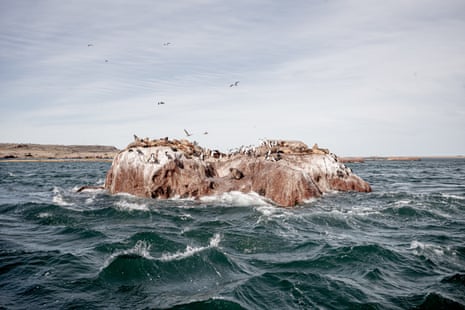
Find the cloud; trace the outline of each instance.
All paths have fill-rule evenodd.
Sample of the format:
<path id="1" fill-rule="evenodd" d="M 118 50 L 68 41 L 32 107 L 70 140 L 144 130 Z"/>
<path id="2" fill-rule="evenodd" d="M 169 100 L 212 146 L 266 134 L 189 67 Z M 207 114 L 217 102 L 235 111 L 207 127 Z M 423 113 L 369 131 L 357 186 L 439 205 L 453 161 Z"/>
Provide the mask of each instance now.
<path id="1" fill-rule="evenodd" d="M 464 4 L 460 1 L 392 1 L 385 3 L 350 1 L 296 1 L 291 4 L 278 1 L 221 1 L 200 0 L 171 2 L 153 1 L 81 1 L 75 2 L 41 1 L 40 5 L 32 2 L 3 1 L 0 5 L 0 107 L 2 111 L 0 140 L 75 144 L 79 142 L 126 145 L 133 133 L 155 137 L 181 137 L 185 127 L 195 132 L 209 131 L 209 135 L 194 135 L 201 142 L 224 149 L 243 144 L 256 143 L 260 137 L 292 138 L 328 146 L 339 154 L 415 154 L 415 147 L 424 154 L 438 152 L 427 139 L 465 141 L 464 107 L 465 81 Z M 452 141 L 444 144 L 444 152 L 465 153 L 465 145 Z M 229 88 L 229 83 L 241 80 L 239 87 Z M 160 100 L 167 102 L 162 108 L 155 104 Z M 406 136 L 416 136 L 415 144 Z"/>

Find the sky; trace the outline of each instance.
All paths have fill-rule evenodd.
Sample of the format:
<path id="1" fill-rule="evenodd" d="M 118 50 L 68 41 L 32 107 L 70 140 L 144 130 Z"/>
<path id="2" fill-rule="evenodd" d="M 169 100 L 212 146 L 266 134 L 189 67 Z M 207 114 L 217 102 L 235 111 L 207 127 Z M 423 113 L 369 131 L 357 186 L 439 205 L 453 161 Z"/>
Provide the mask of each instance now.
<path id="1" fill-rule="evenodd" d="M 51 0 L 0 0 L 0 142 L 59 144 L 102 144 L 123 148 L 133 141 L 134 133 L 140 137 L 177 139 L 186 138 L 184 128 L 193 134 L 188 138 L 203 146 L 224 151 L 243 145 L 258 145 L 261 139 L 301 140 L 311 146 L 315 143 L 341 156 L 412 156 L 465 155 L 465 0 L 402 0 L 382 1 L 360 0 L 172 0 L 85 0 L 73 1 Z M 237 86 L 229 86 L 236 81 L 240 81 Z"/>

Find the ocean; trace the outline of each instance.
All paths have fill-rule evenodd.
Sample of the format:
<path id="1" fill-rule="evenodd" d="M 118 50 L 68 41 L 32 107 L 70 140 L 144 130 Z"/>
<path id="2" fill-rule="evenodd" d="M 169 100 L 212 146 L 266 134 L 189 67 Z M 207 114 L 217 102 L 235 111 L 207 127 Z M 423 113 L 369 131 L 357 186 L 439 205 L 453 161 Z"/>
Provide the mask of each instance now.
<path id="1" fill-rule="evenodd" d="M 154 200 L 125 195 L 110 195 L 103 191 L 76 192 L 81 185 L 102 185 L 110 162 L 0 162 L 0 309 L 465 309 L 465 159 L 426 159 L 419 161 L 370 161 L 348 164 L 354 172 L 370 183 L 373 193 L 330 193 L 294 208 L 275 207 L 253 194 L 230 193 L 200 200 Z"/>

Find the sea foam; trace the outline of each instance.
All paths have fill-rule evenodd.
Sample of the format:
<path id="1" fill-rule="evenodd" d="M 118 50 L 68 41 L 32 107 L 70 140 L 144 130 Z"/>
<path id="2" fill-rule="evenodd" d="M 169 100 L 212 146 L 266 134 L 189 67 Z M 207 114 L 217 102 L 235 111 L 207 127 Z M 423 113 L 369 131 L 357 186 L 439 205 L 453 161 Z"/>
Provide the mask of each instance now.
<path id="1" fill-rule="evenodd" d="M 271 205 L 262 197 L 254 192 L 247 193 L 243 193 L 238 191 L 233 191 L 229 192 L 226 192 L 218 195 L 206 196 L 200 198 L 201 201 L 205 203 L 219 203 L 217 204 L 236 206 Z"/>
<path id="2" fill-rule="evenodd" d="M 164 262 L 183 259 L 194 255 L 195 254 L 213 247 L 218 247 L 219 244 L 221 240 L 221 238 L 219 234 L 215 234 L 210 240 L 210 241 L 208 246 L 194 247 L 188 245 L 184 251 L 180 251 L 173 254 L 166 253 L 161 256 L 160 261 L 164 261 Z"/>

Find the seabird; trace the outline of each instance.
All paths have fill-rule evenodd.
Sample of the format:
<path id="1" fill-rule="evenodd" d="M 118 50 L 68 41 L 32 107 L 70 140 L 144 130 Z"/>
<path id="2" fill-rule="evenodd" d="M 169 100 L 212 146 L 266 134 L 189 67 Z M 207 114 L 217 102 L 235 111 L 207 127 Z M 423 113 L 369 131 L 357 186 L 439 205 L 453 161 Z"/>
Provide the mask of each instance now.
<path id="1" fill-rule="evenodd" d="M 89 43 L 88 46 L 88 47 L 92 47 L 94 45 Z"/>
<path id="2" fill-rule="evenodd" d="M 149 159 L 148 158 L 148 163 L 159 163 L 157 159 L 158 158 L 156 158 L 154 153 L 151 153 L 151 155 Z"/>
<path id="3" fill-rule="evenodd" d="M 163 43 L 163 46 L 167 46 L 171 44 L 170 42 L 167 42 Z"/>
<path id="4" fill-rule="evenodd" d="M 134 135 L 134 139 L 136 142 L 140 140 L 138 136 L 135 134 Z"/>
<path id="5" fill-rule="evenodd" d="M 202 134 L 207 135 L 209 133 L 206 131 Z"/>
<path id="6" fill-rule="evenodd" d="M 106 58 L 105 60 L 106 64 L 108 61 Z"/>
<path id="7" fill-rule="evenodd" d="M 234 83 L 230 84 L 230 87 L 237 86 L 238 86 L 238 85 L 240 81 L 235 81 Z"/>
<path id="8" fill-rule="evenodd" d="M 189 133 L 185 128 L 184 131 L 185 133 L 188 137 L 192 135 L 193 134 Z"/>
<path id="9" fill-rule="evenodd" d="M 173 158 L 170 154 L 169 155 L 167 151 L 165 151 L 165 154 L 168 159 L 170 160 L 174 159 Z"/>
<path id="10" fill-rule="evenodd" d="M 161 105 L 165 104 L 165 102 L 161 101 L 160 101 L 156 104 Z"/>

